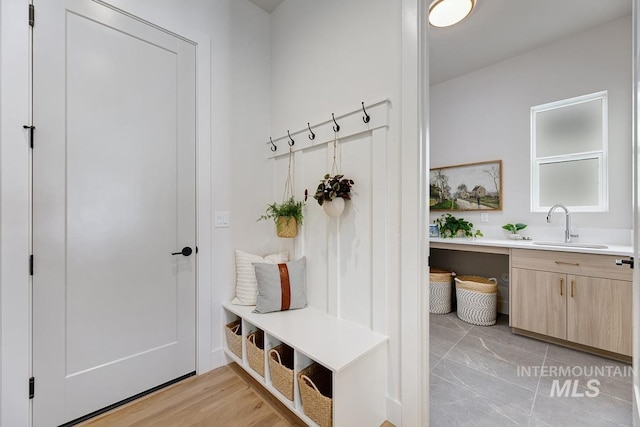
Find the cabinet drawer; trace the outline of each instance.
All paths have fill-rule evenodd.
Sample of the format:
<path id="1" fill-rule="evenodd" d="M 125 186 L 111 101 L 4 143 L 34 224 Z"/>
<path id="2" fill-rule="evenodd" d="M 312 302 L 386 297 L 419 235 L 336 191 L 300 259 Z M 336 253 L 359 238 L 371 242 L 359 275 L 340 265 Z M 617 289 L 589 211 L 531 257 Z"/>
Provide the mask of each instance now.
<path id="1" fill-rule="evenodd" d="M 534 270 L 540 270 L 561 273 L 628 281 L 632 281 L 633 270 L 626 266 L 616 266 L 615 260 L 621 258 L 616 256 L 552 251 L 535 250 L 513 249 L 511 256 L 511 266 L 513 267 Z"/>

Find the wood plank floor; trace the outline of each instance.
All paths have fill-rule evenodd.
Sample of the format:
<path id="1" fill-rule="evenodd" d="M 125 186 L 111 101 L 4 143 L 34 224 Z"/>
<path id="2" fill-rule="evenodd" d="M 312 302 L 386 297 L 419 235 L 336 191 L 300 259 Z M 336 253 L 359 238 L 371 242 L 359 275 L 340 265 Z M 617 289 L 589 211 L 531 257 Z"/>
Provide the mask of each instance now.
<path id="1" fill-rule="evenodd" d="M 236 364 L 233 363 L 199 376 L 192 377 L 80 424 L 84 427 L 123 427 L 136 426 L 173 427 L 207 426 L 242 427 L 252 426 L 261 427 L 301 427 L 305 424 Z M 385 422 L 382 427 L 393 427 L 391 423 Z"/>

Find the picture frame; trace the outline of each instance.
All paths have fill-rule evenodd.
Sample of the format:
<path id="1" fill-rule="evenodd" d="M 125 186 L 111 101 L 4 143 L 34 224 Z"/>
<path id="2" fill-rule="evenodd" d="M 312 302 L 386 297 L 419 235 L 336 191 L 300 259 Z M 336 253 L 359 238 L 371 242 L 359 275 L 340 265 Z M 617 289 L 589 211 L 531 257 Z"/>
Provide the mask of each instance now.
<path id="1" fill-rule="evenodd" d="M 429 206 L 431 211 L 497 211 L 502 210 L 502 160 L 487 161 L 434 168 L 430 169 L 430 189 Z"/>

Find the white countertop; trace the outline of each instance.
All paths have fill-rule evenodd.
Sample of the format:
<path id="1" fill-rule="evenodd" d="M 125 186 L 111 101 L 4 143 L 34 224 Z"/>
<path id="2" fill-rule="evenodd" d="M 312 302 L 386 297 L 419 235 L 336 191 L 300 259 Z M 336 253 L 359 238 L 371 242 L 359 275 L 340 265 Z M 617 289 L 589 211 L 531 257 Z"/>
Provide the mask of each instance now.
<path id="1" fill-rule="evenodd" d="M 461 250 L 460 245 L 467 247 L 473 251 L 481 251 L 482 247 L 499 249 L 502 248 L 506 251 L 511 248 L 552 251 L 597 254 L 608 255 L 633 256 L 633 249 L 631 246 L 611 245 L 607 245 L 607 248 L 590 248 L 570 246 L 551 246 L 534 244 L 534 241 L 528 240 L 493 239 L 483 238 L 432 238 L 429 239 L 430 246 L 436 248 L 445 248 L 449 247 Z M 489 250 L 491 252 L 495 252 L 500 253 L 500 250 L 493 251 Z M 592 242 L 578 242 L 588 244 Z"/>

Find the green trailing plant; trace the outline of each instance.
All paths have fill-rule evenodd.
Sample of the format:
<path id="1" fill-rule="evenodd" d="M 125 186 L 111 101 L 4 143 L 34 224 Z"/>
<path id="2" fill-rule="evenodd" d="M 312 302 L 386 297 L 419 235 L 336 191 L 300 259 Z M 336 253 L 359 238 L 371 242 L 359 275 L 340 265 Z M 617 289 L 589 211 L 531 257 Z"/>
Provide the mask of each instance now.
<path id="1" fill-rule="evenodd" d="M 300 226 L 303 222 L 303 201 L 295 201 L 294 197 L 290 197 L 281 204 L 275 203 L 269 204 L 264 214 L 259 217 L 258 220 L 264 220 L 273 219 L 275 223 L 279 217 L 294 217 Z"/>
<path id="2" fill-rule="evenodd" d="M 339 197 L 347 200 L 351 199 L 350 195 L 351 187 L 355 184 L 352 179 L 345 178 L 343 174 L 338 174 L 333 176 L 329 174 L 326 174 L 319 184 L 313 197 L 317 200 L 319 205 L 322 206 L 325 201 L 331 201 Z"/>
<path id="3" fill-rule="evenodd" d="M 502 226 L 502 228 L 512 233 L 512 234 L 516 234 L 521 230 L 526 229 L 527 225 L 522 223 L 510 224 L 510 223 Z"/>
<path id="4" fill-rule="evenodd" d="M 440 236 L 444 238 L 449 238 L 461 236 L 468 237 L 477 237 L 484 236 L 480 230 L 474 230 L 474 225 L 470 222 L 462 218 L 458 218 L 448 213 L 441 216 L 441 217 L 435 220 L 435 222 L 438 226 Z"/>

